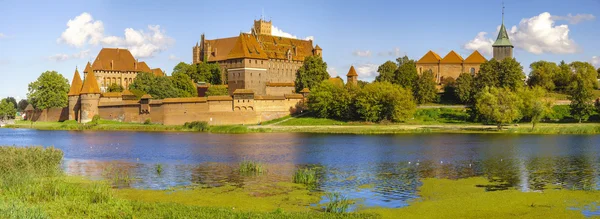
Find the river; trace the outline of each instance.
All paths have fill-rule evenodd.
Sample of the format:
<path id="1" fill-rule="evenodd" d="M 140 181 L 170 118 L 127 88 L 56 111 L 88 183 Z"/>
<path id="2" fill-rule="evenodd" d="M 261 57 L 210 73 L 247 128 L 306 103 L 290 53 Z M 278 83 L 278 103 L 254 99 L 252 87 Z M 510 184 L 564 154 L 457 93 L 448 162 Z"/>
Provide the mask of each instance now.
<path id="1" fill-rule="evenodd" d="M 541 190 L 550 185 L 559 186 L 570 189 L 589 189 L 598 190 L 600 186 L 600 135 L 534 135 L 492 134 L 412 134 L 390 135 L 331 135 L 287 133 L 265 133 L 232 135 L 203 133 L 147 132 L 49 131 L 18 129 L 0 129 L 0 145 L 33 146 L 53 146 L 64 151 L 64 169 L 68 174 L 89 176 L 93 179 L 109 178 L 113 174 L 122 174 L 135 179 L 119 186 L 149 189 L 164 189 L 175 186 L 198 185 L 219 186 L 227 182 L 242 186 L 246 183 L 258 183 L 268 181 L 290 181 L 296 168 L 306 166 L 322 167 L 322 173 L 317 190 L 341 192 L 349 198 L 361 200 L 360 204 L 367 206 L 398 207 L 406 206 L 408 201 L 416 197 L 420 179 L 426 177 L 449 178 L 453 179 L 476 176 L 483 176 L 503 182 L 503 186 L 492 189 L 514 187 L 524 191 Z M 264 175 L 251 177 L 241 176 L 236 171 L 237 164 L 244 160 L 265 162 L 268 172 Z M 163 170 L 159 175 L 156 170 L 159 164 Z"/>

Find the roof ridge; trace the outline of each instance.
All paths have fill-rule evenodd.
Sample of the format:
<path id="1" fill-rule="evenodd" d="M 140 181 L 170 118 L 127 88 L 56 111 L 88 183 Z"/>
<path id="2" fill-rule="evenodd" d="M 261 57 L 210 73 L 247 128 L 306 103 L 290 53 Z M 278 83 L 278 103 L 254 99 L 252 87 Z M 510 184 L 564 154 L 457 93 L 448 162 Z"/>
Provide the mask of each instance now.
<path id="1" fill-rule="evenodd" d="M 451 50 L 441 61 L 440 59 L 440 63 L 462 63 L 464 60 L 461 55 L 457 53 L 453 50 Z"/>

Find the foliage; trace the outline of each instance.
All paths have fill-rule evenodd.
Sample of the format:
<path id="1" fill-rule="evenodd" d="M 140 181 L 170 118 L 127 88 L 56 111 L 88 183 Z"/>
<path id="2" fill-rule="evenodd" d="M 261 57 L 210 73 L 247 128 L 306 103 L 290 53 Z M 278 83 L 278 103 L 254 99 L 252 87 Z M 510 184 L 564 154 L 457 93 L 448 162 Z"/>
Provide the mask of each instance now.
<path id="1" fill-rule="evenodd" d="M 416 105 L 410 92 L 405 89 L 387 82 L 375 82 L 367 85 L 358 92 L 356 99 L 357 112 L 363 120 L 371 122 L 378 122 L 383 120 L 387 120 L 396 122 L 401 121 L 406 121 L 412 117 L 416 109 Z"/>
<path id="2" fill-rule="evenodd" d="M 28 85 L 28 90 L 27 97 L 28 101 L 32 104 L 35 109 L 45 109 L 59 107 L 66 107 L 68 104 L 68 99 L 67 94 L 70 88 L 69 85 L 68 80 L 56 71 L 46 71 L 40 75 L 36 81 L 32 82 Z"/>
<path id="3" fill-rule="evenodd" d="M 133 82 L 130 86 L 132 92 L 137 95 L 142 93 L 150 94 L 153 98 L 158 99 L 170 98 L 183 97 L 194 97 L 192 92 L 196 89 L 191 88 L 194 86 L 186 75 L 178 74 L 171 79 L 171 77 L 159 76 L 160 77 L 155 76 L 151 73 L 143 73 L 139 73 Z M 196 95 L 197 97 L 197 90 Z"/>
<path id="4" fill-rule="evenodd" d="M 554 121 L 564 121 L 569 119 L 573 119 L 570 112 L 570 106 L 568 105 L 554 105 L 553 107 L 552 105 L 551 111 L 546 115 L 546 119 L 548 119 Z"/>
<path id="5" fill-rule="evenodd" d="M 476 90 L 480 91 L 486 87 L 508 87 L 511 91 L 515 91 L 519 88 L 523 86 L 523 81 L 525 77 L 522 66 L 513 58 L 508 58 L 499 62 L 494 59 L 489 60 L 482 64 L 481 64 L 479 73 L 475 79 L 475 84 Z"/>
<path id="6" fill-rule="evenodd" d="M 171 78 L 172 81 L 174 86 L 178 91 L 179 89 L 179 97 L 197 97 L 198 95 L 197 89 L 195 83 L 194 84 L 192 80 L 188 75 L 181 73 L 174 73 Z"/>
<path id="7" fill-rule="evenodd" d="M 440 103 L 447 104 L 455 104 L 460 102 L 461 101 L 457 98 L 456 91 L 456 80 L 453 79 L 455 78 L 449 77 L 447 79 L 446 77 L 442 83 L 443 88 L 443 92 L 440 98 Z"/>
<path id="8" fill-rule="evenodd" d="M 5 117 L 9 119 L 14 119 L 15 116 L 17 111 L 12 102 L 11 102 L 6 98 L 1 100 L 0 101 L 0 120 L 3 120 Z"/>
<path id="9" fill-rule="evenodd" d="M 8 97 L 4 99 L 6 100 L 11 103 L 12 103 L 15 109 L 18 109 L 18 105 L 16 99 L 13 97 Z"/>
<path id="10" fill-rule="evenodd" d="M 415 62 L 413 60 L 409 60 L 400 65 L 399 68 L 396 70 L 395 75 L 395 83 L 406 89 L 410 89 L 411 90 L 413 89 L 418 78 L 418 75 Z"/>
<path id="11" fill-rule="evenodd" d="M 539 86 L 549 91 L 551 91 L 555 89 L 554 79 L 560 70 L 557 64 L 553 62 L 542 61 L 539 61 L 531 63 L 530 67 L 532 71 L 531 72 L 528 79 L 527 84 L 532 87 Z"/>
<path id="12" fill-rule="evenodd" d="M 327 71 L 327 63 L 323 61 L 322 57 L 316 56 L 307 56 L 304 61 L 303 65 L 299 68 L 296 74 L 295 86 L 296 92 L 300 92 L 303 88 L 307 88 L 312 89 L 323 81 L 328 79 L 331 77 Z"/>
<path id="13" fill-rule="evenodd" d="M 29 104 L 27 100 L 28 99 L 22 99 L 18 102 L 18 106 L 17 109 L 19 112 L 23 112 L 28 105 Z"/>
<path id="14" fill-rule="evenodd" d="M 353 102 L 356 92 L 349 92 L 356 90 L 355 86 L 346 86 L 346 87 L 337 85 L 328 80 L 325 80 L 313 88 L 310 95 L 308 97 L 308 107 L 314 112 L 317 117 L 326 118 L 334 118 L 344 120 L 348 120 L 353 118 L 352 113 Z"/>
<path id="15" fill-rule="evenodd" d="M 404 64 L 404 63 L 413 62 L 415 61 L 410 59 L 408 59 L 410 58 L 406 55 L 402 57 L 398 57 L 396 60 L 397 66 L 400 66 Z"/>
<path id="16" fill-rule="evenodd" d="M 328 200 L 324 208 L 325 212 L 338 213 L 346 213 L 349 207 L 349 206 L 353 203 L 344 196 L 339 193 L 335 192 L 336 193 L 326 193 L 326 195 L 325 195 Z"/>
<path id="17" fill-rule="evenodd" d="M 144 122 L 143 124 L 148 125 L 152 124 L 151 119 L 149 118 L 147 118 Z"/>
<path id="18" fill-rule="evenodd" d="M 187 129 L 193 130 L 196 131 L 208 131 L 209 129 L 209 127 L 208 122 L 204 121 L 195 121 L 193 122 L 186 122 L 183 126 Z"/>
<path id="19" fill-rule="evenodd" d="M 423 122 L 429 122 L 452 123 L 463 123 L 467 122 L 469 118 L 469 114 L 467 113 L 465 109 L 461 108 L 457 109 L 447 108 L 430 108 L 426 109 L 417 109 L 414 117 L 416 121 Z"/>
<path id="20" fill-rule="evenodd" d="M 520 98 L 508 88 L 499 88 L 494 87 L 490 88 L 486 88 L 476 96 L 475 109 L 480 119 L 487 122 L 493 123 L 498 125 L 498 129 L 501 129 L 502 125 L 505 124 L 511 123 L 520 118 L 521 115 L 519 109 L 522 103 Z"/>
<path id="21" fill-rule="evenodd" d="M 123 86 L 122 86 L 118 84 L 114 83 L 110 85 L 109 85 L 107 89 L 107 92 L 123 92 L 124 89 Z"/>
<path id="22" fill-rule="evenodd" d="M 135 95 L 137 99 L 140 99 L 145 93 L 146 95 L 146 92 L 141 90 L 135 89 L 131 89 L 128 91 L 130 91 Z"/>
<path id="23" fill-rule="evenodd" d="M 463 73 L 457 78 L 456 82 L 455 95 L 460 101 L 460 102 L 468 104 L 468 103 L 472 103 L 475 95 L 475 87 L 474 79 L 472 75 L 468 73 Z"/>
<path id="24" fill-rule="evenodd" d="M 598 74 L 595 69 L 595 68 L 591 63 L 587 62 L 584 62 L 576 61 L 569 64 L 574 74 L 579 75 L 583 78 L 582 79 L 586 81 L 585 83 L 587 83 L 591 84 L 593 89 L 598 89 Z M 575 80 L 572 77 L 571 81 Z"/>
<path id="25" fill-rule="evenodd" d="M 555 89 L 562 91 L 566 91 L 570 83 L 572 75 L 572 71 L 570 66 L 563 61 L 561 61 L 559 65 L 558 64 L 559 70 L 554 74 L 553 79 L 553 81 L 555 85 Z"/>
<path id="26" fill-rule="evenodd" d="M 219 65 L 215 63 L 210 63 L 188 64 L 184 62 L 179 62 L 173 69 L 172 75 L 179 74 L 184 74 L 188 76 L 195 82 L 206 82 L 212 84 L 221 84 L 223 80 L 221 77 L 221 69 Z"/>
<path id="27" fill-rule="evenodd" d="M 239 165 L 239 172 L 242 174 L 259 174 L 267 172 L 263 164 L 259 162 L 247 160 L 243 160 Z"/>
<path id="28" fill-rule="evenodd" d="M 532 124 L 532 129 L 534 129 L 537 123 L 543 118 L 547 115 L 551 113 L 552 109 L 552 100 L 545 98 L 546 94 L 546 90 L 544 88 L 536 86 L 536 87 L 527 88 L 523 88 L 519 90 L 517 94 L 521 98 L 522 104 L 520 110 L 521 114 L 525 119 L 529 119 Z"/>
<path id="29" fill-rule="evenodd" d="M 497 87 L 500 85 L 499 72 L 501 62 L 500 62 L 495 59 L 491 59 L 481 64 L 479 72 L 472 82 L 474 85 L 474 91 L 480 91 L 487 87 Z"/>
<path id="30" fill-rule="evenodd" d="M 399 65 L 391 61 L 386 61 L 385 63 L 379 66 L 377 71 L 380 75 L 376 76 L 375 81 L 380 82 L 386 81 L 394 84 L 395 78 L 394 74 Z"/>
<path id="31" fill-rule="evenodd" d="M 310 186 L 314 186 L 317 182 L 318 184 L 317 169 L 315 168 L 300 168 L 295 171 L 293 178 L 293 182 L 295 183 L 307 185 Z"/>
<path id="32" fill-rule="evenodd" d="M 597 83 L 596 82 L 596 72 L 592 69 L 591 73 L 589 68 L 592 64 L 576 62 L 571 64 L 571 66 L 576 73 L 572 76 L 571 82 L 568 88 L 569 100 L 571 101 L 570 106 L 572 116 L 580 122 L 587 119 L 593 111 L 593 107 L 592 103 L 594 95 L 593 92 L 594 87 Z"/>
<path id="33" fill-rule="evenodd" d="M 224 85 L 210 85 L 207 90 L 205 94 L 207 95 L 205 96 L 229 96 L 229 92 L 227 87 Z"/>
<path id="34" fill-rule="evenodd" d="M 435 81 L 434 74 L 431 70 L 427 70 L 420 75 L 415 83 L 413 92 L 415 99 L 418 104 L 422 104 L 427 103 L 436 102 L 438 97 L 437 94 L 437 90 Z"/>

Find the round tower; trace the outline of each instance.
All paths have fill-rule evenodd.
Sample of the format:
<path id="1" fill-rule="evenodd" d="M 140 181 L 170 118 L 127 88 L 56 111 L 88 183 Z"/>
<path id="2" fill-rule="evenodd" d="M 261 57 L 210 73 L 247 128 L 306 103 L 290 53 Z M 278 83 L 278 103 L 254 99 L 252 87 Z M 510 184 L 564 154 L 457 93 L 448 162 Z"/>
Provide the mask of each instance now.
<path id="1" fill-rule="evenodd" d="M 68 110 L 69 114 L 69 120 L 78 120 L 79 118 L 80 104 L 80 92 L 83 84 L 79 73 L 77 69 L 76 67 L 76 69 L 68 95 L 68 100 L 69 106 Z"/>
<path id="2" fill-rule="evenodd" d="M 94 73 L 92 68 L 87 74 L 84 80 L 82 88 L 80 92 L 80 101 L 81 107 L 80 105 L 81 111 L 79 123 L 86 123 L 92 121 L 93 117 L 100 114 L 98 108 L 100 97 L 100 91 L 97 80 Z"/>

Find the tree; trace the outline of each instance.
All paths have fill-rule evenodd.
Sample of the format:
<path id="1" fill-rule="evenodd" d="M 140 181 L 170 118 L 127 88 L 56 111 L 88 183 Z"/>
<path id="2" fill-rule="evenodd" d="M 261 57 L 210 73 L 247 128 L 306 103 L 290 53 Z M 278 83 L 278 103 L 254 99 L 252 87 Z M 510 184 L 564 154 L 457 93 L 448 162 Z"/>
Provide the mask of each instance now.
<path id="1" fill-rule="evenodd" d="M 568 88 L 569 100 L 571 101 L 570 106 L 571 114 L 580 122 L 587 119 L 593 111 L 593 107 L 592 102 L 594 96 L 593 92 L 594 86 L 598 86 L 596 80 L 590 77 L 597 77 L 589 70 L 589 63 L 575 62 L 571 64 L 571 66 L 575 72 L 572 76 L 571 82 Z M 594 70 L 593 73 L 597 73 Z"/>
<path id="2" fill-rule="evenodd" d="M 415 83 L 413 92 L 415 99 L 418 104 L 430 103 L 436 101 L 438 96 L 437 95 L 437 90 L 433 72 L 431 70 L 427 70 L 420 75 Z"/>
<path id="3" fill-rule="evenodd" d="M 308 99 L 308 105 L 311 111 L 315 113 L 317 117 L 326 118 L 333 118 L 343 120 L 347 120 L 351 119 L 351 111 L 353 98 L 348 90 L 355 86 L 340 86 L 328 80 L 325 80 L 313 88 Z"/>
<path id="4" fill-rule="evenodd" d="M 585 62 L 576 61 L 569 64 L 572 70 L 575 74 L 580 74 L 587 83 L 591 84 L 593 89 L 598 89 L 598 74 L 595 68 L 591 63 Z"/>
<path id="5" fill-rule="evenodd" d="M 195 83 L 191 80 L 189 76 L 183 73 L 174 73 L 171 78 L 172 81 L 175 88 L 179 90 L 179 97 L 197 97 L 198 95 L 197 89 Z"/>
<path id="6" fill-rule="evenodd" d="M 55 71 L 46 71 L 40 75 L 36 81 L 30 83 L 28 87 L 28 92 L 27 96 L 29 101 L 35 109 L 45 109 L 57 107 L 66 107 L 68 104 L 68 99 L 67 94 L 69 90 L 69 81 L 60 74 Z"/>
<path id="7" fill-rule="evenodd" d="M 405 55 L 405 56 L 397 58 L 396 60 L 397 64 L 397 66 L 400 66 L 404 64 L 405 63 L 412 62 L 410 61 L 414 62 L 414 60 L 409 59 L 408 56 Z"/>
<path id="8" fill-rule="evenodd" d="M 172 98 L 181 97 L 190 97 L 190 94 L 181 89 L 177 88 L 170 77 L 156 77 L 151 73 L 147 73 L 143 72 L 138 74 L 133 82 L 130 86 L 130 90 L 137 96 L 144 93 L 149 94 L 156 99 Z"/>
<path id="9" fill-rule="evenodd" d="M 480 91 L 487 87 L 498 87 L 500 84 L 499 73 L 500 65 L 501 63 L 494 59 L 491 59 L 487 61 L 480 65 L 480 70 L 474 81 L 473 79 L 474 85 L 474 90 Z"/>
<path id="10" fill-rule="evenodd" d="M 307 88 L 311 89 L 319 84 L 323 81 L 328 79 L 331 77 L 327 71 L 327 63 L 323 61 L 321 57 L 317 56 L 306 56 L 303 65 L 297 70 L 296 75 L 295 86 L 296 92 L 300 92 L 303 88 Z"/>
<path id="11" fill-rule="evenodd" d="M 563 61 L 561 61 L 559 65 L 558 64 L 559 69 L 554 76 L 553 79 L 555 85 L 555 89 L 562 91 L 566 91 L 569 85 L 572 78 L 572 71 L 570 66 Z"/>
<path id="12" fill-rule="evenodd" d="M 107 92 L 123 92 L 124 89 L 123 86 L 122 86 L 118 84 L 114 83 L 110 85 L 109 85 L 107 89 Z"/>
<path id="13" fill-rule="evenodd" d="M 221 77 L 221 69 L 219 65 L 215 63 L 200 63 L 195 66 L 196 72 L 195 74 L 189 76 L 196 82 L 207 82 L 211 84 L 216 84 L 214 85 L 222 84 L 223 79 Z"/>
<path id="14" fill-rule="evenodd" d="M 14 119 L 17 111 L 12 102 L 7 99 L 9 98 L 5 98 L 0 101 L 0 120 L 4 120 L 5 118 L 10 119 Z"/>
<path id="15" fill-rule="evenodd" d="M 515 91 L 520 88 L 523 87 L 524 83 L 525 76 L 523 72 L 523 68 L 519 62 L 517 62 L 515 58 L 506 58 L 500 63 L 499 76 L 499 87 L 507 87 L 511 89 L 511 91 Z"/>
<path id="16" fill-rule="evenodd" d="M 475 93 L 475 84 L 473 78 L 473 76 L 469 73 L 463 73 L 457 78 L 455 86 L 455 95 L 460 101 L 460 102 L 468 104 L 473 102 L 473 100 Z"/>
<path id="17" fill-rule="evenodd" d="M 375 82 L 367 85 L 359 91 L 356 97 L 356 109 L 361 118 L 366 121 L 375 122 L 386 120 L 397 122 L 405 121 L 412 118 L 416 110 L 416 105 L 413 99 L 412 93 L 408 90 L 388 82 Z"/>
<path id="18" fill-rule="evenodd" d="M 403 88 L 413 90 L 418 77 L 415 61 L 410 60 L 406 62 L 405 62 L 396 70 L 395 75 L 395 82 Z"/>
<path id="19" fill-rule="evenodd" d="M 380 75 L 376 76 L 375 81 L 380 82 L 386 81 L 392 83 L 394 83 L 394 73 L 398 67 L 395 62 L 390 61 L 386 61 L 385 63 L 379 66 L 377 71 Z"/>
<path id="20" fill-rule="evenodd" d="M 534 87 L 529 87 L 520 89 L 517 94 L 521 98 L 522 104 L 520 110 L 521 114 L 525 119 L 529 119 L 532 124 L 532 131 L 538 122 L 547 115 L 552 112 L 552 101 L 546 97 L 546 91 L 544 88 L 537 86 Z"/>
<path id="21" fill-rule="evenodd" d="M 13 97 L 8 97 L 4 99 L 6 99 L 6 100 L 13 104 L 15 109 L 19 106 L 18 105 L 16 99 Z"/>
<path id="22" fill-rule="evenodd" d="M 224 85 L 212 85 L 210 86 L 209 86 L 205 94 L 207 95 L 205 96 L 229 96 L 229 92 L 227 87 Z"/>
<path id="23" fill-rule="evenodd" d="M 551 91 L 555 89 L 554 79 L 556 74 L 561 70 L 556 63 L 552 62 L 542 61 L 536 61 L 538 62 L 531 63 L 530 67 L 532 70 L 530 74 L 528 79 L 527 84 L 532 87 L 539 86 L 549 91 Z"/>
<path id="24" fill-rule="evenodd" d="M 455 79 L 451 77 L 446 77 L 442 82 L 443 89 L 443 93 L 440 98 L 440 103 L 447 103 L 456 104 L 454 103 L 460 102 L 459 101 L 456 95 L 456 81 Z"/>
<path id="25" fill-rule="evenodd" d="M 499 130 L 501 129 L 503 124 L 511 123 L 520 118 L 521 114 L 520 115 L 521 99 L 507 87 L 501 88 L 492 87 L 490 88 L 486 88 L 478 94 L 476 98 L 475 109 L 478 115 L 483 121 L 497 124 Z"/>
<path id="26" fill-rule="evenodd" d="M 18 102 L 18 106 L 17 109 L 19 112 L 23 112 L 28 105 L 29 104 L 27 100 L 28 99 L 22 99 Z"/>

